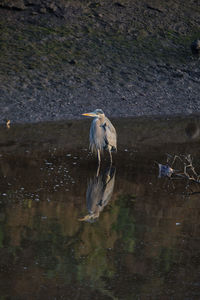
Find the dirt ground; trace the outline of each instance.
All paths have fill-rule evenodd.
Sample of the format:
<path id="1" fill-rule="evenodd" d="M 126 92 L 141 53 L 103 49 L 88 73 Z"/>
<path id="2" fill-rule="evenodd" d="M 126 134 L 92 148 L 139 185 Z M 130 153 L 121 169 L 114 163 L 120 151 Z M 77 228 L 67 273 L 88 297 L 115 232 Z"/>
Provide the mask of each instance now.
<path id="1" fill-rule="evenodd" d="M 0 123 L 4 123 L 8 119 L 13 123 L 35 122 L 81 118 L 81 113 L 91 111 L 97 108 L 102 108 L 109 117 L 145 116 L 154 115 L 178 115 L 200 114 L 200 61 L 198 56 L 192 55 L 190 47 L 192 41 L 200 36 L 200 7 L 197 1 L 192 0 L 184 1 L 138 1 L 123 0 L 117 1 L 77 1 L 73 0 L 45 1 L 20 0 L 16 1 L 4 0 L 0 5 L 0 102 L 1 106 Z"/>

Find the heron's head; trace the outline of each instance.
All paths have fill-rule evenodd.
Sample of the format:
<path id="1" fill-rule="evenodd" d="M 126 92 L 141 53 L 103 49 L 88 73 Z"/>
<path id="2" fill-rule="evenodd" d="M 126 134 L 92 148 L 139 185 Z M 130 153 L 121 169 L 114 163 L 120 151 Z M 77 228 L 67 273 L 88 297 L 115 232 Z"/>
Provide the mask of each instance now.
<path id="1" fill-rule="evenodd" d="M 84 116 L 95 117 L 100 118 L 104 116 L 104 112 L 100 109 L 96 109 L 95 111 L 88 113 L 81 114 Z"/>

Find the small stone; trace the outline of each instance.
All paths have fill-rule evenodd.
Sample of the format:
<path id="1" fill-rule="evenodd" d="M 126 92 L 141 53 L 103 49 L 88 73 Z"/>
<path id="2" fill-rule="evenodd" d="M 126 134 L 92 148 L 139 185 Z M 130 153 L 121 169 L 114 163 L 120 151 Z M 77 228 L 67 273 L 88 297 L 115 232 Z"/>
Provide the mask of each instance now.
<path id="1" fill-rule="evenodd" d="M 115 2 L 114 5 L 118 7 L 125 8 L 125 4 L 124 6 L 123 4 L 119 2 Z"/>
<path id="2" fill-rule="evenodd" d="M 194 55 L 200 55 L 200 40 L 198 39 L 194 40 L 191 44 L 191 50 Z"/>
<path id="3" fill-rule="evenodd" d="M 76 63 L 77 62 L 73 59 L 68 62 L 72 65 L 75 65 Z"/>
<path id="4" fill-rule="evenodd" d="M 1 1 L 0 4 L 1 7 L 14 9 L 19 10 L 25 10 L 26 8 L 26 7 L 23 0 L 18 0 L 12 1 L 14 0 L 9 0 L 7 1 Z"/>
<path id="5" fill-rule="evenodd" d="M 40 13 L 45 14 L 47 11 L 48 10 L 44 7 L 41 7 L 39 11 Z"/>
<path id="6" fill-rule="evenodd" d="M 48 58 L 45 56 L 41 56 L 41 61 L 45 61 L 44 62 L 48 61 Z"/>
<path id="7" fill-rule="evenodd" d="M 57 9 L 57 5 L 56 7 L 55 3 L 50 3 L 49 6 L 49 7 L 54 13 Z"/>

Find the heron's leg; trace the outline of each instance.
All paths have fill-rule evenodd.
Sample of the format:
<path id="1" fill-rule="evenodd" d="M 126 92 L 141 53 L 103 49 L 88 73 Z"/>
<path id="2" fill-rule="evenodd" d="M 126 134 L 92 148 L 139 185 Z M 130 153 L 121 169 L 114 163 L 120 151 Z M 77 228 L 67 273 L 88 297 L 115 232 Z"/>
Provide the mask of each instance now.
<path id="1" fill-rule="evenodd" d="M 100 150 L 98 148 L 97 152 L 98 160 L 98 165 L 100 165 L 101 159 L 100 154 Z"/>
<path id="2" fill-rule="evenodd" d="M 98 177 L 99 176 L 100 166 L 101 159 L 100 155 L 100 151 L 98 148 L 97 152 L 98 160 L 98 166 L 96 176 Z"/>
<path id="3" fill-rule="evenodd" d="M 110 149 L 109 148 L 110 161 L 110 165 L 112 165 L 112 154 Z"/>
<path id="4" fill-rule="evenodd" d="M 99 175 L 100 168 L 100 164 L 99 162 L 96 174 L 96 177 L 100 176 Z"/>

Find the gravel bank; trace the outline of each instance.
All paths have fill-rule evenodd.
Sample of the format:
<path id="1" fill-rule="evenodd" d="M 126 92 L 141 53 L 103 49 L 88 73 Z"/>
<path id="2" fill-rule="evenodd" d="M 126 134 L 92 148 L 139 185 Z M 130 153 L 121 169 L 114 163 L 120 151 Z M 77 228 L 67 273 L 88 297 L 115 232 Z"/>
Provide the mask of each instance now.
<path id="1" fill-rule="evenodd" d="M 191 53 L 190 45 L 192 41 L 200 36 L 200 10 L 197 1 L 135 1 L 125 0 L 117 2 L 113 1 L 62 1 L 20 1 L 4 1 L 0 6 L 0 99 L 1 107 L 0 122 L 10 119 L 12 123 L 20 122 L 24 123 L 79 118 L 82 112 L 94 110 L 96 108 L 102 108 L 108 116 L 118 117 L 180 114 L 185 115 L 200 113 L 199 97 L 200 91 L 200 60 Z"/>

